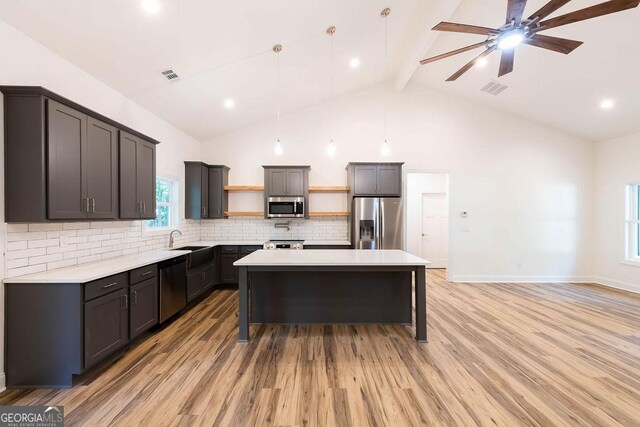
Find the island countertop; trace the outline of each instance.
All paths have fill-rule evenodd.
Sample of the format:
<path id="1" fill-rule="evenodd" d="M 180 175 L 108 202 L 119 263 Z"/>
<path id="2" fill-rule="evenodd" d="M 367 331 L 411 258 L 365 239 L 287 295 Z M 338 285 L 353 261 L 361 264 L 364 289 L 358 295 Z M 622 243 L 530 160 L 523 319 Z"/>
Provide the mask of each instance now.
<path id="1" fill-rule="evenodd" d="M 234 266 L 240 267 L 263 266 L 357 266 L 428 266 L 430 262 L 400 250 L 283 250 L 259 250 L 235 262 Z"/>

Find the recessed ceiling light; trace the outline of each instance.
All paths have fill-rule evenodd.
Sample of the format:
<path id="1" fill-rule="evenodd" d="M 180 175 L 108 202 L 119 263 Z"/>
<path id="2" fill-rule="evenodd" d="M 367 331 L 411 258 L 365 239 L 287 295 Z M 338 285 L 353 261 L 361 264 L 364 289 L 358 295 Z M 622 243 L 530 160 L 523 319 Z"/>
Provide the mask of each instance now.
<path id="1" fill-rule="evenodd" d="M 350 67 L 356 69 L 354 68 L 358 68 L 360 65 L 360 60 L 357 58 L 352 58 L 349 63 Z"/>
<path id="2" fill-rule="evenodd" d="M 613 108 L 615 105 L 615 101 L 612 99 L 604 99 L 600 104 L 601 109 L 605 110 L 609 110 Z"/>
<path id="3" fill-rule="evenodd" d="M 150 14 L 157 14 L 159 13 L 161 9 L 161 5 L 159 0 L 142 0 L 141 5 L 142 9 L 146 12 Z"/>
<path id="4" fill-rule="evenodd" d="M 522 30 L 518 29 L 514 29 L 506 32 L 501 36 L 498 43 L 498 47 L 503 50 L 510 49 L 514 48 L 520 44 L 524 41 L 524 34 Z"/>
<path id="5" fill-rule="evenodd" d="M 475 61 L 475 65 L 480 68 L 485 68 L 488 63 L 488 59 L 485 57 L 483 57 Z"/>
<path id="6" fill-rule="evenodd" d="M 232 99 L 226 99 L 224 102 L 224 107 L 227 109 L 233 109 L 235 106 L 235 101 Z"/>

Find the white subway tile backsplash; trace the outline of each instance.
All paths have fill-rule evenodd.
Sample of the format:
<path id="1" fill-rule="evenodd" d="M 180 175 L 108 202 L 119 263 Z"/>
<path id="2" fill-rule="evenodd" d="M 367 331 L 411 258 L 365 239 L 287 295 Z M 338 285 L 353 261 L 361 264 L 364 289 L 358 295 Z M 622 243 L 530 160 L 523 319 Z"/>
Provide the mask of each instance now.
<path id="1" fill-rule="evenodd" d="M 32 224 L 28 224 L 28 232 L 47 231 L 51 231 L 62 230 L 63 228 L 63 224 L 61 223 L 36 223 Z"/>
<path id="2" fill-rule="evenodd" d="M 54 246 L 58 246 L 59 244 L 59 239 L 39 239 L 37 240 L 32 240 L 28 241 L 28 248 L 36 248 Z"/>
<path id="3" fill-rule="evenodd" d="M 11 242 L 7 244 L 6 249 L 8 251 L 15 251 L 25 249 L 27 249 L 28 245 L 28 241 L 21 241 L 17 242 Z"/>
<path id="4" fill-rule="evenodd" d="M 151 233 L 143 232 L 142 221 L 131 221 L 109 222 L 36 224 L 7 224 L 6 267 L 6 277 L 12 277 L 102 260 L 118 256 L 166 248 L 168 244 L 168 233 Z M 291 221 L 291 231 L 274 228 L 274 223 L 283 221 L 266 220 L 262 218 L 235 218 L 203 221 L 183 220 L 180 228 L 183 234 L 174 236 L 176 245 L 203 240 L 260 240 L 279 239 L 328 240 L 348 240 L 347 219 L 338 217 Z"/>
<path id="5" fill-rule="evenodd" d="M 341 217 L 328 217 L 305 220 L 292 220 L 290 231 L 275 228 L 273 224 L 286 221 L 274 220 L 268 220 L 261 218 L 233 218 L 221 220 L 206 220 L 201 222 L 201 240 L 259 240 L 278 239 L 327 240 L 348 240 L 348 223 L 346 219 Z"/>

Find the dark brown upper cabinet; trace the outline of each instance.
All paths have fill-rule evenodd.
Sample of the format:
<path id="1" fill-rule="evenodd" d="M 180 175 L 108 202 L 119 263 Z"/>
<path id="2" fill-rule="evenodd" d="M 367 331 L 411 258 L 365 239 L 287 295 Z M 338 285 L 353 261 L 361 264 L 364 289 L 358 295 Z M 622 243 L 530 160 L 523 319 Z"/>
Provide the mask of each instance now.
<path id="1" fill-rule="evenodd" d="M 228 192 L 223 188 L 228 182 L 228 167 L 219 165 L 208 165 L 204 163 L 187 161 L 185 164 L 185 215 L 186 219 L 216 219 L 223 218 L 228 204 Z"/>
<path id="2" fill-rule="evenodd" d="M 349 163 L 346 168 L 348 173 L 348 182 L 351 189 L 351 195 L 355 197 L 402 197 L 402 169 L 403 163 Z"/>
<path id="3" fill-rule="evenodd" d="M 272 196 L 280 196 L 303 197 L 308 193 L 308 176 L 309 166 L 292 167 L 264 166 L 265 170 L 265 195 Z"/>
<path id="4" fill-rule="evenodd" d="M 305 201 L 305 218 L 309 219 L 309 176 L 310 166 L 279 166 L 263 165 L 264 171 L 264 206 L 265 218 L 267 218 L 268 204 L 269 197 L 302 197 Z"/>
<path id="5" fill-rule="evenodd" d="M 47 104 L 48 162 L 48 218 L 53 219 L 77 219 L 86 218 L 90 207 L 87 196 L 87 183 L 85 169 L 83 165 L 87 144 L 87 115 L 53 101 L 49 100 Z"/>
<path id="6" fill-rule="evenodd" d="M 117 203 L 117 149 L 117 129 L 78 111 L 52 100 L 47 100 L 48 160 L 48 218 L 57 220 L 90 219 L 116 219 L 118 214 Z"/>
<path id="7" fill-rule="evenodd" d="M 209 183 L 208 187 L 209 193 L 209 218 L 216 219 L 220 219 L 224 218 L 224 214 L 228 209 L 228 192 L 223 188 L 228 185 L 228 174 L 229 168 L 225 166 L 209 166 Z"/>
<path id="8" fill-rule="evenodd" d="M 154 219 L 156 215 L 156 199 L 155 182 L 156 178 L 155 163 L 155 145 L 129 133 L 120 130 L 120 219 Z"/>
<path id="9" fill-rule="evenodd" d="M 120 217 L 124 219 L 137 218 L 153 218 L 155 214 L 155 146 L 158 142 L 112 120 L 41 87 L 0 86 L 0 91 L 4 94 L 5 130 L 5 217 L 7 222 L 40 222 L 70 220 L 119 219 L 119 161 L 124 157 L 119 151 L 118 134 L 125 133 L 143 142 L 136 150 L 136 156 L 140 158 L 140 167 L 136 167 L 136 192 L 146 207 L 143 215 Z"/>

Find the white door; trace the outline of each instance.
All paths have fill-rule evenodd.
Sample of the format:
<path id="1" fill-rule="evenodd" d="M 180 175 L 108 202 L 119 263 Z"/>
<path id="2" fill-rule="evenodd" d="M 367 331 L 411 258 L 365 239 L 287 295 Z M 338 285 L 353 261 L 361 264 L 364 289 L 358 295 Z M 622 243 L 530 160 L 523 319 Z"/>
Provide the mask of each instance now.
<path id="1" fill-rule="evenodd" d="M 422 203 L 422 257 L 432 263 L 428 268 L 446 268 L 448 255 L 448 202 L 446 193 L 424 193 Z"/>

